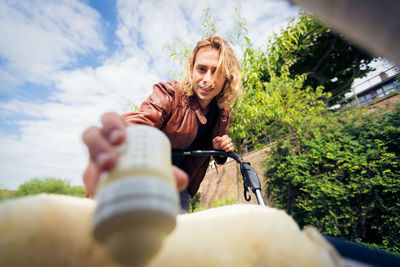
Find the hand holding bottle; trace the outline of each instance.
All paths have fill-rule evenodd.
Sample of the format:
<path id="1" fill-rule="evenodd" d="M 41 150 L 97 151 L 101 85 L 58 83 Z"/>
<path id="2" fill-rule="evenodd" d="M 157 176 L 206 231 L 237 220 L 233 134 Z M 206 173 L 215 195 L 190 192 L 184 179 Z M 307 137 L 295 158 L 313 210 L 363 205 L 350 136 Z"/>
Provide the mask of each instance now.
<path id="1" fill-rule="evenodd" d="M 90 157 L 89 158 L 89 163 L 83 175 L 83 178 L 87 194 L 90 198 L 94 196 L 101 173 L 111 170 L 117 164 L 117 153 L 115 147 L 121 144 L 125 141 L 126 135 L 125 129 L 128 125 L 117 113 L 106 113 L 101 117 L 102 127 L 92 127 L 86 130 L 83 135 L 83 140 L 88 149 Z M 176 180 L 177 188 L 180 191 L 187 187 L 188 181 L 187 174 L 173 165 L 172 171 Z"/>

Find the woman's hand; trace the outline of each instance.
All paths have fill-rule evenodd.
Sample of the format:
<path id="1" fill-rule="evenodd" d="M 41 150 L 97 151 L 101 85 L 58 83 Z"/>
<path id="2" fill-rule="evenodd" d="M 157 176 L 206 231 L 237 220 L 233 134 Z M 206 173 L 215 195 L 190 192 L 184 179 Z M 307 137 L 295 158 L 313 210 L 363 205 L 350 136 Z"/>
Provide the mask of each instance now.
<path id="1" fill-rule="evenodd" d="M 88 149 L 90 157 L 88 166 L 83 175 L 83 179 L 88 197 L 93 197 L 100 177 L 101 173 L 111 170 L 117 163 L 117 154 L 115 147 L 121 144 L 125 141 L 126 135 L 125 128 L 127 124 L 117 113 L 107 113 L 102 116 L 101 123 L 102 121 L 102 127 L 92 127 L 86 130 L 83 134 L 83 140 Z M 186 173 L 174 166 L 171 168 L 176 179 L 178 191 L 186 188 L 188 183 L 188 177 Z"/>
<path id="2" fill-rule="evenodd" d="M 228 135 L 224 135 L 222 136 L 218 136 L 213 139 L 213 148 L 217 150 L 223 150 L 226 152 L 232 152 L 234 151 L 234 147 L 232 141 L 232 140 Z"/>

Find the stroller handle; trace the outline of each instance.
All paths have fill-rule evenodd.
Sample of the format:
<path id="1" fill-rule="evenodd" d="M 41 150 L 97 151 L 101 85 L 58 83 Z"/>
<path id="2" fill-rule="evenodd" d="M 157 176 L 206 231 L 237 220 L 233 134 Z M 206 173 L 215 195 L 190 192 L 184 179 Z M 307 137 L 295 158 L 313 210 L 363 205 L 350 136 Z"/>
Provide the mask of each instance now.
<path id="1" fill-rule="evenodd" d="M 244 161 L 243 160 L 240 156 L 240 155 L 234 152 L 227 152 L 220 150 L 203 150 L 189 151 L 177 150 L 173 150 L 172 153 L 172 155 L 183 156 L 220 156 L 233 158 L 235 160 L 239 163 L 241 163 Z"/>
<path id="2" fill-rule="evenodd" d="M 246 201 L 250 201 L 252 196 L 248 195 L 248 191 L 249 192 L 248 188 L 250 188 L 255 195 L 259 205 L 266 206 L 263 198 L 261 192 L 261 185 L 258 176 L 256 172 L 249 162 L 244 162 L 240 155 L 234 152 L 227 152 L 219 150 L 205 150 L 187 151 L 173 150 L 172 153 L 173 156 L 221 156 L 233 158 L 235 160 L 240 164 L 240 169 L 243 179 L 244 193 L 244 197 Z"/>

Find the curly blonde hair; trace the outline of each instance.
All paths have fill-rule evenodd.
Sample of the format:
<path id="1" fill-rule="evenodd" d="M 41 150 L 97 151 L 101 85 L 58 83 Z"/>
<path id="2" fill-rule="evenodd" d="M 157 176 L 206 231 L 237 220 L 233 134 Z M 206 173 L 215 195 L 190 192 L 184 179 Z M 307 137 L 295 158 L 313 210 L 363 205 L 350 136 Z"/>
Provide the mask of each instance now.
<path id="1" fill-rule="evenodd" d="M 185 75 L 179 83 L 183 94 L 187 97 L 194 95 L 192 75 L 196 57 L 199 50 L 204 47 L 210 46 L 216 49 L 220 52 L 218 65 L 212 81 L 213 81 L 220 75 L 225 75 L 225 81 L 223 89 L 220 94 L 216 96 L 217 104 L 219 108 L 229 108 L 232 103 L 239 98 L 242 94 L 240 66 L 234 52 L 225 40 L 218 36 L 211 35 L 198 42 L 191 55 L 186 58 L 185 67 Z"/>

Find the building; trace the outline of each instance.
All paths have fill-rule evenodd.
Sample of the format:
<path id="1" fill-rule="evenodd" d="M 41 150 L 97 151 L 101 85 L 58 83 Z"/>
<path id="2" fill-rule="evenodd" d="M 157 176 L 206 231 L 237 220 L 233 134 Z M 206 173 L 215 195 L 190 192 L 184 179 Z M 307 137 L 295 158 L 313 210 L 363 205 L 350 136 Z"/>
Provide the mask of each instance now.
<path id="1" fill-rule="evenodd" d="M 358 93 L 357 94 L 358 105 L 364 105 L 373 102 L 375 99 L 380 98 L 393 93 L 396 91 L 400 90 L 400 71 L 396 74 L 389 77 L 386 72 L 381 72 L 380 75 L 381 81 L 378 83 Z"/>

